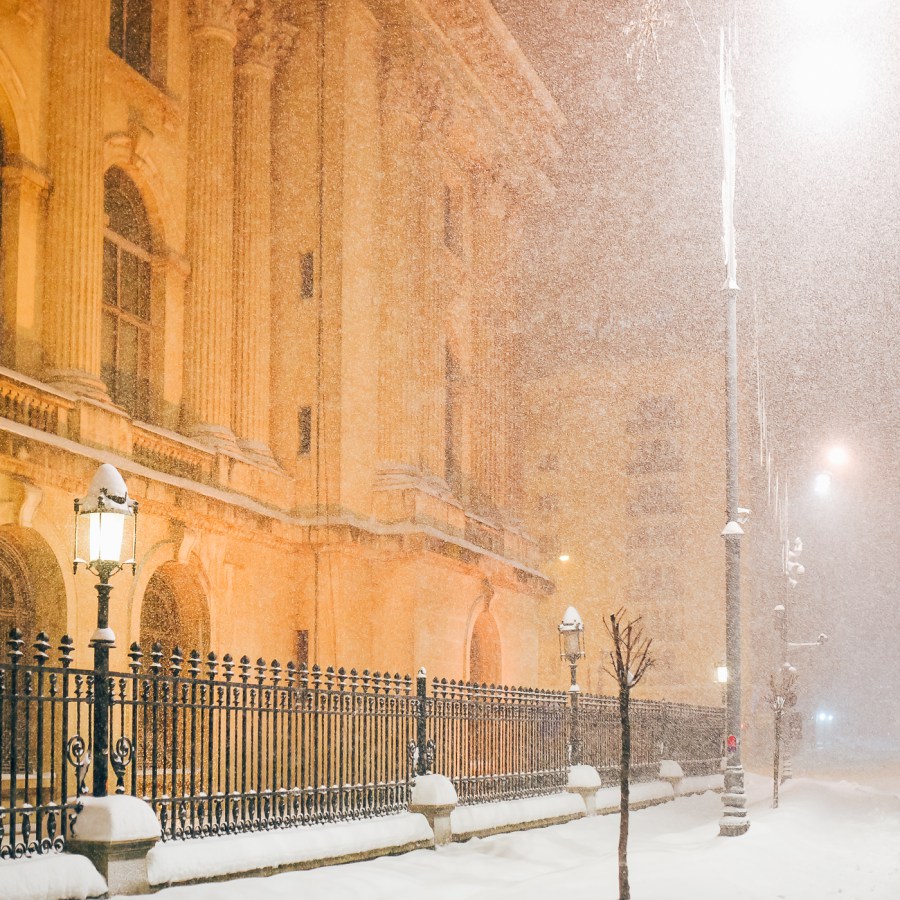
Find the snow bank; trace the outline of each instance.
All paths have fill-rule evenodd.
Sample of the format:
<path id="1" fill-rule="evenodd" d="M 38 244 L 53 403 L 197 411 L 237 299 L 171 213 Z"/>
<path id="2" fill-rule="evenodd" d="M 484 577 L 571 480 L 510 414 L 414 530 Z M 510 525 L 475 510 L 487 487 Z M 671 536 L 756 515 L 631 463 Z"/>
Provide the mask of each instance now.
<path id="1" fill-rule="evenodd" d="M 107 890 L 106 882 L 85 856 L 64 853 L 0 862 L 0 900 L 83 900 L 104 895 Z"/>
<path id="2" fill-rule="evenodd" d="M 630 808 L 661 802 L 666 802 L 675 798 L 674 791 L 671 783 L 660 781 L 630 783 Z M 602 813 L 619 810 L 621 798 L 619 786 L 601 788 L 597 793 L 596 803 L 598 812 Z"/>
<path id="3" fill-rule="evenodd" d="M 398 815 L 348 822 L 329 823 L 263 832 L 160 843 L 148 853 L 148 879 L 151 886 L 212 878 L 278 867 L 324 862 L 356 855 L 385 852 L 434 840 L 432 831 L 423 815 L 403 813 Z"/>
<path id="4" fill-rule="evenodd" d="M 565 793 L 515 800 L 495 802 L 459 807 L 452 811 L 450 818 L 454 839 L 508 829 L 514 826 L 585 815 L 585 804 L 578 794 Z"/>
<path id="5" fill-rule="evenodd" d="M 898 900 L 900 880 L 900 797 L 851 785 L 796 779 L 783 786 L 780 808 L 771 809 L 772 779 L 747 772 L 745 778 L 752 825 L 745 837 L 720 839 L 721 797 L 708 793 L 649 808 L 631 817 L 629 855 L 632 895 L 640 900 L 767 900 L 838 900 Z M 506 834 L 449 845 L 439 852 L 424 851 L 343 866 L 282 873 L 271 877 L 175 888 L 150 896 L 148 900 L 374 900 L 541 900 L 564 896 L 606 899 L 618 897 L 617 845 L 619 824 L 617 816 L 584 817 L 563 825 Z"/>
<path id="6" fill-rule="evenodd" d="M 699 776 L 690 776 L 683 778 L 676 787 L 676 795 L 681 796 L 702 793 L 709 791 L 724 791 L 724 777 L 721 773 L 713 775 Z"/>

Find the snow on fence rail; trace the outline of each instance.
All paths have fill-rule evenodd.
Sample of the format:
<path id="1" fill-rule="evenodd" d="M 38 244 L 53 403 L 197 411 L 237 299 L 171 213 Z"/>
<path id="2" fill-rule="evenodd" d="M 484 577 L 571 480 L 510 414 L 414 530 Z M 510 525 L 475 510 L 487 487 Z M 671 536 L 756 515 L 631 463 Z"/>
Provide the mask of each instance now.
<path id="1" fill-rule="evenodd" d="M 612 776 L 618 765 L 618 706 L 613 698 L 582 694 L 576 711 L 569 703 L 569 693 L 434 679 L 389 673 L 299 666 L 194 652 L 185 657 L 177 647 L 167 657 L 157 644 L 146 654 L 134 643 L 129 651 L 129 671 L 110 673 L 110 757 L 117 791 L 147 799 L 159 819 L 165 840 L 264 830 L 315 823 L 367 818 L 406 810 L 415 774 L 433 770 L 450 778 L 463 805 L 559 792 L 565 785 L 574 725 L 580 733 L 581 760 Z M 53 666 L 49 638 L 41 632 L 27 653 L 21 633 L 13 628 L 7 641 L 7 660 L 0 662 L 0 859 L 61 850 L 70 834 L 91 762 L 94 704 L 94 672 L 72 668 L 73 641 L 63 636 Z M 712 771 L 718 765 L 724 726 L 723 710 L 662 702 L 632 701 L 633 749 L 637 777 L 655 775 L 660 758 L 678 759 L 689 775 Z"/>

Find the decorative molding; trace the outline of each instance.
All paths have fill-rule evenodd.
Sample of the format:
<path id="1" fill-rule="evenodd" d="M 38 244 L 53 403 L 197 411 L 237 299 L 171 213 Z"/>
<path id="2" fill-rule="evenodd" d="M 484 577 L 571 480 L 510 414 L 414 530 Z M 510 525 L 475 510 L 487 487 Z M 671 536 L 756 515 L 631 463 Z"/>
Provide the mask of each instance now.
<path id="1" fill-rule="evenodd" d="M 34 528 L 34 517 L 43 497 L 43 491 L 39 486 L 23 481 L 21 483 L 24 495 L 18 515 L 18 524 L 24 528 Z"/>
<path id="2" fill-rule="evenodd" d="M 177 549 L 176 557 L 178 562 L 183 565 L 187 565 L 191 556 L 198 544 L 200 539 L 200 532 L 194 529 L 188 528 L 184 528 Z"/>
<path id="3" fill-rule="evenodd" d="M 238 65 L 256 65 L 273 71 L 290 48 L 299 28 L 277 17 L 273 0 L 243 0 L 237 19 L 238 42 L 234 56 Z"/>
<path id="4" fill-rule="evenodd" d="M 190 0 L 188 8 L 191 25 L 195 29 L 212 29 L 234 34 L 236 30 L 236 25 L 238 10 L 235 0 Z"/>

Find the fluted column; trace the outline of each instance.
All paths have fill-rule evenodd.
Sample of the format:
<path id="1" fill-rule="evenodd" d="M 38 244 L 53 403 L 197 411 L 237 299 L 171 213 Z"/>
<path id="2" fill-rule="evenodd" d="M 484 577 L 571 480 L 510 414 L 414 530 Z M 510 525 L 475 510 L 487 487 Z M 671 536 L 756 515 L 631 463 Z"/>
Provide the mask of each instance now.
<path id="1" fill-rule="evenodd" d="M 233 446 L 235 438 L 231 429 L 233 339 L 233 290 L 232 279 L 234 166 L 233 161 L 233 94 L 234 72 L 233 50 L 236 42 L 236 8 L 232 0 L 190 0 L 190 99 L 188 132 L 187 251 L 191 269 L 189 296 L 186 313 L 184 398 L 187 431 L 214 445 Z"/>
<path id="2" fill-rule="evenodd" d="M 418 469 L 421 462 L 420 388 L 417 384 L 421 323 L 417 282 L 422 262 L 421 203 L 416 164 L 420 126 L 412 106 L 415 101 L 416 86 L 410 63 L 410 50 L 406 44 L 392 46 L 389 68 L 384 79 L 385 91 L 382 102 L 382 156 L 384 168 L 383 229 L 386 283 L 381 313 L 382 351 L 379 376 L 379 458 L 384 469 L 396 467 Z"/>
<path id="3" fill-rule="evenodd" d="M 273 459 L 269 444 L 271 313 L 271 88 L 275 67 L 294 30 L 276 19 L 272 0 L 258 0 L 240 19 L 235 71 L 234 126 L 235 177 L 234 186 L 234 329 L 235 365 L 233 419 L 234 429 L 241 447 L 252 454 L 266 460 Z"/>
<path id="4" fill-rule="evenodd" d="M 445 373 L 446 351 L 445 328 L 445 301 L 447 290 L 444 267 L 443 179 L 438 147 L 440 136 L 433 127 L 426 130 L 426 142 L 420 155 L 424 212 L 422 231 L 426 241 L 427 261 L 425 266 L 422 317 L 424 333 L 422 347 L 422 388 L 424 395 L 421 427 L 423 448 L 422 452 L 423 466 L 429 474 L 443 480 L 445 465 Z"/>
<path id="5" fill-rule="evenodd" d="M 43 317 L 47 358 L 45 376 L 47 381 L 86 396 L 109 399 L 100 377 L 103 239 L 103 64 L 108 39 L 109 7 L 103 0 L 72 0 L 52 3 L 50 15 L 47 156 L 52 185 L 48 205 L 44 280 L 45 302 Z"/>
<path id="6" fill-rule="evenodd" d="M 476 183 L 476 212 L 474 249 L 476 254 L 475 270 L 477 305 L 473 319 L 473 347 L 475 382 L 472 438 L 474 478 L 479 501 L 492 511 L 498 511 L 504 504 L 506 433 L 507 428 L 505 402 L 508 385 L 503 331 L 506 323 L 502 282 L 505 221 L 501 194 L 489 173 L 480 173 Z"/>

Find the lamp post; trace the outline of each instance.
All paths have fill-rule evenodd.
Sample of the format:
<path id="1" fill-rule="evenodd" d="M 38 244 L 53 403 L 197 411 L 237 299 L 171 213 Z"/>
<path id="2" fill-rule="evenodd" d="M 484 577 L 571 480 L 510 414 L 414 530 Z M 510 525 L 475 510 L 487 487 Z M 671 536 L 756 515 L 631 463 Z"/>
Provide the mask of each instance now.
<path id="1" fill-rule="evenodd" d="M 736 172 L 736 118 L 733 75 L 737 36 L 736 0 L 724 0 L 724 14 L 720 40 L 720 105 L 723 158 L 722 210 L 725 277 L 722 287 L 726 308 L 726 515 L 727 521 L 724 530 L 726 591 L 725 604 L 726 662 L 730 676 L 727 683 L 726 724 L 728 760 L 726 768 L 720 835 L 737 836 L 746 833 L 750 824 L 747 816 L 741 753 L 741 642 L 740 541 L 743 531 L 739 523 L 737 348 L 737 291 L 734 211 Z"/>
<path id="2" fill-rule="evenodd" d="M 585 656 L 584 645 L 584 626 L 579 612 L 571 605 L 565 612 L 562 621 L 558 626 L 560 645 L 560 658 L 567 661 L 570 667 L 570 685 L 569 689 L 571 709 L 570 742 L 570 765 L 578 765 L 581 761 L 581 743 L 578 716 L 578 700 L 580 689 L 577 683 L 577 663 Z"/>
<path id="3" fill-rule="evenodd" d="M 97 585 L 98 605 L 97 626 L 89 644 L 94 650 L 94 673 L 93 678 L 94 706 L 92 744 L 93 768 L 92 793 L 94 797 L 106 797 L 109 760 L 109 720 L 110 716 L 109 651 L 115 644 L 115 634 L 109 626 L 109 596 L 112 589 L 108 579 L 129 564 L 135 574 L 136 526 L 137 502 L 129 498 L 125 484 L 119 472 L 111 464 L 101 464 L 92 481 L 85 496 L 74 501 L 75 529 L 73 570 L 76 574 L 80 564 L 99 578 Z M 131 559 L 121 561 L 125 518 L 133 519 Z M 88 532 L 88 559 L 79 558 L 79 529 L 85 521 Z"/>
<path id="4" fill-rule="evenodd" d="M 715 681 L 720 685 L 722 693 L 722 702 L 724 707 L 726 701 L 726 694 L 728 679 L 728 667 L 724 662 L 720 662 L 715 667 Z"/>
<path id="5" fill-rule="evenodd" d="M 802 540 L 796 536 L 792 546 L 785 539 L 783 557 L 783 573 L 785 577 L 785 592 L 781 613 L 782 677 L 795 671 L 788 660 L 789 648 L 794 645 L 788 640 L 788 617 L 791 606 L 791 591 L 797 587 L 799 578 L 805 574 L 805 567 L 797 561 L 802 551 Z M 787 735 L 783 735 L 782 729 L 776 728 L 776 744 L 783 740 L 784 746 L 782 769 L 780 779 L 781 783 L 792 778 L 792 756 L 791 749 L 792 735 L 789 728 Z M 796 692 L 792 681 L 791 691 L 794 698 L 791 707 L 796 703 Z M 776 746 L 776 758 L 780 748 Z M 775 802 L 777 806 L 777 792 Z"/>

